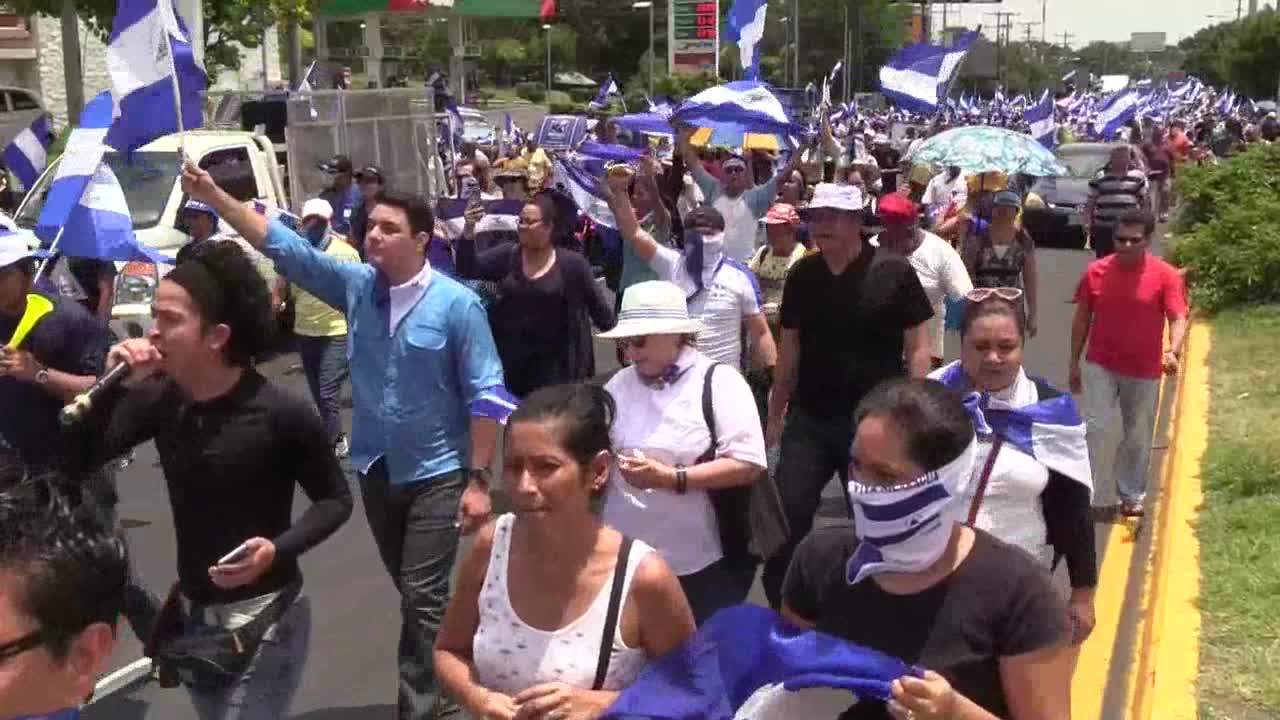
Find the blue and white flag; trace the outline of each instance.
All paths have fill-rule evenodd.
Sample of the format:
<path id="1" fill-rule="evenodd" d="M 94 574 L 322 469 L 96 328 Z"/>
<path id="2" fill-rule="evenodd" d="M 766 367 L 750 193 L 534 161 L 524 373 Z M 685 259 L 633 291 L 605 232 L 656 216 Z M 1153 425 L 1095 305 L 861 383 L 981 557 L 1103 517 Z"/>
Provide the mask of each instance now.
<path id="1" fill-rule="evenodd" d="M 171 0 L 120 0 L 107 50 L 107 64 L 111 78 L 113 105 L 113 123 L 106 137 L 107 144 L 123 152 L 131 152 L 157 138 L 183 130 L 198 128 L 203 125 L 203 93 L 206 87 L 206 72 L 195 60 L 186 27 L 176 12 Z"/>
<path id="2" fill-rule="evenodd" d="M 1008 445 L 1024 453 L 1052 471 L 1058 472 L 1093 491 L 1093 478 L 1089 461 L 1085 424 L 1070 392 L 1023 407 L 1012 408 L 973 391 L 960 363 L 956 361 L 933 372 L 929 376 L 966 397 L 971 415 L 976 417 L 975 423 L 986 426 L 974 428 L 980 437 L 987 437 L 994 433 L 1000 435 Z"/>
<path id="3" fill-rule="evenodd" d="M 4 163 L 17 177 L 24 188 L 31 189 L 47 166 L 48 159 L 47 154 L 53 140 L 53 134 L 50 117 L 46 114 L 42 114 L 27 128 L 23 129 L 5 149 L 3 155 Z"/>
<path id="4" fill-rule="evenodd" d="M 497 421 L 500 425 L 505 425 L 510 415 L 515 411 L 519 404 L 519 400 L 514 396 L 502 385 L 497 385 L 482 391 L 477 399 L 472 402 L 470 408 L 470 416 L 487 418 Z"/>
<path id="5" fill-rule="evenodd" d="M 764 35 L 767 6 L 766 0 L 734 0 L 727 17 L 725 32 L 725 41 L 736 43 L 739 50 L 740 63 L 746 80 L 759 80 L 759 62 L 760 56 L 759 47 Z"/>
<path id="6" fill-rule="evenodd" d="M 557 159 L 554 163 L 554 183 L 562 188 L 574 201 L 580 209 L 598 225 L 616 230 L 616 221 L 607 203 L 599 193 L 597 187 L 600 176 L 594 175 L 580 164 L 569 160 Z"/>
<path id="7" fill-rule="evenodd" d="M 310 94 L 314 88 L 316 64 L 314 60 L 307 69 L 302 78 L 296 91 L 298 94 L 306 94 L 309 108 L 309 114 L 312 119 L 316 119 L 318 114 Z"/>
<path id="8" fill-rule="evenodd" d="M 1235 105 L 1236 101 L 1236 96 L 1234 92 L 1230 90 L 1221 96 L 1215 105 L 1215 111 L 1220 114 L 1227 114 L 1231 112 Z"/>
<path id="9" fill-rule="evenodd" d="M 122 261 L 165 262 L 167 258 L 137 243 L 133 230 L 133 224 L 123 190 L 110 166 L 103 161 L 106 148 L 103 142 L 111 126 L 113 104 L 110 92 L 103 92 L 87 104 L 80 118 L 80 126 L 71 133 L 35 229 L 36 234 L 46 245 L 57 239 L 59 251 L 68 256 Z"/>
<path id="10" fill-rule="evenodd" d="M 834 688 L 851 694 L 833 694 L 826 702 L 836 706 L 818 711 L 804 699 L 811 717 L 834 717 L 858 700 L 876 703 L 888 700 L 892 682 L 906 675 L 919 676 L 921 671 L 884 654 L 817 631 L 803 631 L 785 622 L 775 611 L 754 605 L 740 605 L 718 611 L 681 647 L 648 663 L 638 676 L 603 714 L 600 720 L 633 720 L 640 718 L 671 720 L 733 720 L 736 716 L 760 720 L 795 716 L 786 709 L 794 693 L 814 688 Z"/>
<path id="11" fill-rule="evenodd" d="M 270 220 L 278 220 L 288 228 L 297 232 L 301 225 L 301 219 L 292 213 L 282 208 L 270 206 L 259 200 L 253 202 L 254 211 Z"/>
<path id="12" fill-rule="evenodd" d="M 490 247 L 499 242 L 511 241 L 516 238 L 518 219 L 524 204 L 521 200 L 498 200 L 484 201 L 485 215 L 476 223 L 476 248 Z M 462 235 L 465 224 L 465 212 L 469 200 L 460 198 L 440 198 L 437 204 L 435 228 L 437 233 L 452 244 Z"/>
<path id="13" fill-rule="evenodd" d="M 609 73 L 606 80 L 601 86 L 595 98 L 589 103 L 589 107 L 593 109 L 601 109 L 607 106 L 610 97 L 620 95 L 619 88 L 612 74 L 613 73 Z"/>
<path id="14" fill-rule="evenodd" d="M 787 137 L 798 136 L 804 132 L 804 128 L 791 121 L 781 103 L 765 84 L 753 81 L 737 81 L 710 88 L 698 93 L 681 104 L 670 117 L 671 124 L 685 123 L 694 127 L 710 127 L 727 135 L 752 133 L 775 134 Z"/>
<path id="15" fill-rule="evenodd" d="M 1105 101 L 1094 123 L 1094 130 L 1101 138 L 1110 139 L 1114 137 L 1120 129 L 1136 116 L 1138 105 L 1138 94 L 1132 89 L 1126 89 L 1117 92 Z"/>
<path id="16" fill-rule="evenodd" d="M 1077 76 L 1078 70 L 1073 70 L 1061 77 L 1061 82 L 1066 83 L 1073 82 L 1076 76 Z"/>
<path id="17" fill-rule="evenodd" d="M 1051 93 L 1046 89 L 1038 103 L 1027 110 L 1024 115 L 1024 119 L 1030 127 L 1031 135 L 1044 146 L 1051 149 L 1056 146 L 1057 125 L 1055 117 L 1055 107 Z"/>
<path id="18" fill-rule="evenodd" d="M 910 112 L 931 113 L 936 111 L 941 101 L 946 95 L 951 81 L 977 35 L 976 30 L 957 37 L 953 46 L 946 47 L 923 43 L 910 45 L 897 52 L 880 71 L 881 89 L 897 106 Z"/>
<path id="19" fill-rule="evenodd" d="M 651 100 L 646 96 L 646 100 L 649 113 L 662 117 L 665 119 L 671 117 L 673 110 L 670 100 L 665 98 L 659 98 L 657 101 Z"/>

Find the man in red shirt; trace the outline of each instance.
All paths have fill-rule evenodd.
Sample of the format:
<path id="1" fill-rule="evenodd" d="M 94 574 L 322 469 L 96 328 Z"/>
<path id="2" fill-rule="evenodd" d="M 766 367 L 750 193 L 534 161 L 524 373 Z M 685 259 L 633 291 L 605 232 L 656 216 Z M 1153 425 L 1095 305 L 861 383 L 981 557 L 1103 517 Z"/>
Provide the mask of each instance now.
<path id="1" fill-rule="evenodd" d="M 1187 301 L 1182 277 L 1178 270 L 1148 251 L 1155 226 L 1154 216 L 1142 209 L 1132 209 L 1119 218 L 1115 231 L 1115 254 L 1091 263 L 1076 289 L 1070 364 L 1071 391 L 1082 394 L 1090 460 L 1096 480 L 1101 466 L 1099 455 L 1109 429 L 1107 424 L 1116 403 L 1120 406 L 1123 428 L 1112 470 L 1124 515 L 1142 515 L 1149 458 L 1161 374 L 1176 374 L 1187 328 Z M 1166 320 L 1169 324 L 1170 345 L 1167 350 L 1162 347 Z M 1081 356 L 1087 339 L 1089 348 L 1082 367 Z"/>

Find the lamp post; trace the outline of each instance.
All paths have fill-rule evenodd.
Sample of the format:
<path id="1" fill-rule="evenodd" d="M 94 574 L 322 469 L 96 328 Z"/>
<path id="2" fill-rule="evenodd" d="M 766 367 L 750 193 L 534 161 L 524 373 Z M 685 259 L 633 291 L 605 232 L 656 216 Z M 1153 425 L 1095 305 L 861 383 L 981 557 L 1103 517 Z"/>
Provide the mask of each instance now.
<path id="1" fill-rule="evenodd" d="M 550 42 L 552 26 L 551 24 L 543 24 L 542 29 L 546 31 L 546 93 L 549 95 L 552 90 L 551 46 Z"/>
<path id="2" fill-rule="evenodd" d="M 654 96 L 655 70 L 654 43 L 654 11 L 654 0 L 638 0 L 631 5 L 635 9 L 643 9 L 647 8 L 649 12 L 649 50 L 650 60 L 649 65 L 648 90 L 650 98 Z"/>
<path id="3" fill-rule="evenodd" d="M 783 61 L 783 81 L 784 85 L 788 83 L 788 78 L 790 71 L 790 64 L 788 60 L 788 53 L 790 45 L 790 35 L 788 22 L 790 21 L 790 17 L 783 16 L 779 21 L 782 25 L 784 30 Z"/>

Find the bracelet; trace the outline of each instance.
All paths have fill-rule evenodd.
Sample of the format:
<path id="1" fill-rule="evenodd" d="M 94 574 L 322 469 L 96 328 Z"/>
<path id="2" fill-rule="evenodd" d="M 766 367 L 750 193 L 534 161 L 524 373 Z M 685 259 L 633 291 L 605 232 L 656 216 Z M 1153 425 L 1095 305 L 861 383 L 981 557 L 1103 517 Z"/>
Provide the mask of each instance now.
<path id="1" fill-rule="evenodd" d="M 675 492 L 681 495 L 686 494 L 688 487 L 687 469 L 682 465 L 678 465 L 676 469 L 676 487 Z"/>

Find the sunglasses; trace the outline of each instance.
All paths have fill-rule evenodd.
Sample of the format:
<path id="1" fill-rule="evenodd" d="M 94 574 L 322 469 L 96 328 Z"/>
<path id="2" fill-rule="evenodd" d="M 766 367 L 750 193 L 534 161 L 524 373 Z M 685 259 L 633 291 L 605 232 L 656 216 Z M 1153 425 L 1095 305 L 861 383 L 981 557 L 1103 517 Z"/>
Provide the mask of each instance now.
<path id="1" fill-rule="evenodd" d="M 0 645 L 0 663 L 43 645 L 54 637 L 54 633 L 46 628 L 40 628 L 9 642 Z"/>
<path id="2" fill-rule="evenodd" d="M 965 297 L 969 301 L 975 303 L 981 303 L 993 297 L 995 297 L 1012 302 L 1021 299 L 1024 294 L 1022 288 L 1004 287 L 988 288 L 984 287 L 982 288 L 976 288 L 967 293 Z"/>
<path id="3" fill-rule="evenodd" d="M 1139 245 L 1147 239 L 1143 236 L 1125 237 L 1117 235 L 1112 238 L 1116 246 Z"/>
<path id="4" fill-rule="evenodd" d="M 643 349 L 647 343 L 648 337 L 646 336 L 635 336 L 637 337 L 623 338 L 618 341 L 619 345 L 624 348 L 630 347 L 632 348 Z"/>

